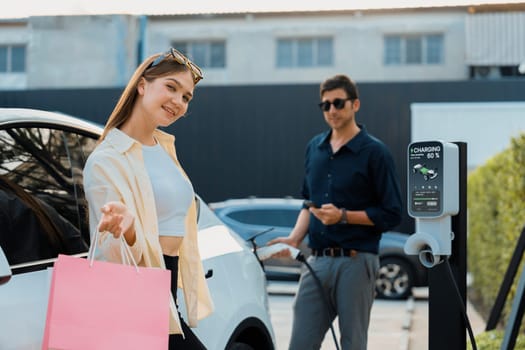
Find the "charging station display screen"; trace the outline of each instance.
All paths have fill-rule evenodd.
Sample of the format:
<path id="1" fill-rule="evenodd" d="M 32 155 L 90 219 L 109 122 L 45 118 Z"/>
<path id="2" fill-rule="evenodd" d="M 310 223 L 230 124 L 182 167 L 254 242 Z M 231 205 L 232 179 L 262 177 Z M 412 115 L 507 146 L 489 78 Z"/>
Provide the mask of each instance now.
<path id="1" fill-rule="evenodd" d="M 442 213 L 443 165 L 443 143 L 435 141 L 419 142 L 413 143 L 409 146 L 408 179 L 409 207 L 409 215 L 416 217 L 427 217 L 438 216 Z"/>
<path id="2" fill-rule="evenodd" d="M 412 212 L 440 212 L 440 192 L 431 190 L 414 190 L 412 194 Z"/>

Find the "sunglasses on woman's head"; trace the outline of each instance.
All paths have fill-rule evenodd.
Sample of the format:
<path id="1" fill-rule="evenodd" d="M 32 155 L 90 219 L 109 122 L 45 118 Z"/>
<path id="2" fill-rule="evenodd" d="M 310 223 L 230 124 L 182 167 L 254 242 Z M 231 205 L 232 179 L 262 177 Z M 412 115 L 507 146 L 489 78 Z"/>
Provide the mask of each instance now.
<path id="1" fill-rule="evenodd" d="M 178 63 L 187 67 L 193 75 L 193 79 L 195 84 L 203 78 L 203 73 L 201 69 L 180 52 L 174 48 L 170 48 L 170 50 L 160 55 L 149 65 L 147 69 L 154 67 L 161 63 L 165 59 L 170 56 Z"/>
<path id="2" fill-rule="evenodd" d="M 320 103 L 319 102 L 319 107 L 324 111 L 329 111 L 332 104 L 337 110 L 339 110 L 343 109 L 346 103 L 346 101 L 351 100 L 353 99 L 349 98 L 343 99 L 337 98 L 333 100 L 335 101 L 329 102 L 331 101 L 324 101 Z"/>

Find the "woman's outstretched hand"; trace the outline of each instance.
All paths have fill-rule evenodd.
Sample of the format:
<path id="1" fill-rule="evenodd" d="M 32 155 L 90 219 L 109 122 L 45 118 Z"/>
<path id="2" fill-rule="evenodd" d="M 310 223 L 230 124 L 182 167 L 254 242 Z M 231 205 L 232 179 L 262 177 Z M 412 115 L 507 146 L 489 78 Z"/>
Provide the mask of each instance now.
<path id="1" fill-rule="evenodd" d="M 116 201 L 106 203 L 101 209 L 102 215 L 97 229 L 101 232 L 110 232 L 115 238 L 119 238 L 123 233 L 129 244 L 135 241 L 135 233 L 133 227 L 135 218 L 134 216 L 123 203 Z"/>

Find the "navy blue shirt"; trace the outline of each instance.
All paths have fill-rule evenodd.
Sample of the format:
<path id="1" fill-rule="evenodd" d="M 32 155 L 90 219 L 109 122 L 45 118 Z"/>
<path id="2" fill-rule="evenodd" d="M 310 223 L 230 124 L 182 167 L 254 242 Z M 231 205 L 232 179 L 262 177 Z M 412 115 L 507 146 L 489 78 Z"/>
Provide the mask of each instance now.
<path id="1" fill-rule="evenodd" d="M 374 253 L 378 252 L 380 238 L 382 233 L 398 225 L 401 220 L 401 198 L 399 182 L 392 157 L 386 146 L 379 140 L 368 134 L 364 126 L 360 125 L 361 131 L 334 154 L 330 144 L 331 130 L 314 137 L 307 145 L 305 161 L 305 176 L 302 192 L 303 198 L 312 200 L 317 206 L 328 203 L 333 203 L 336 207 L 351 210 L 364 210 L 374 225 L 372 226 L 349 224 L 324 225 L 310 213 L 309 244 L 311 248 L 318 249 L 332 247 L 339 247 Z"/>

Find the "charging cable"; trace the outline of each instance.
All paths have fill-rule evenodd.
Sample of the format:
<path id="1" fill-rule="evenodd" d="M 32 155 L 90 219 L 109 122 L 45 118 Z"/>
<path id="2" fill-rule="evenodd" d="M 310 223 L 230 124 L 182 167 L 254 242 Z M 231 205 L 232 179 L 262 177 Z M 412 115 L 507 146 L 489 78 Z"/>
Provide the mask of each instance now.
<path id="1" fill-rule="evenodd" d="M 272 227 L 259 232 L 258 232 L 246 239 L 248 241 L 251 243 L 253 250 L 252 250 L 258 261 L 263 271 L 265 271 L 264 264 L 263 266 L 262 260 L 265 260 L 260 257 L 258 251 L 262 248 L 257 249 L 257 245 L 255 241 L 256 238 L 264 234 L 273 230 L 275 229 Z"/>
<path id="2" fill-rule="evenodd" d="M 262 266 L 263 266 L 262 261 L 283 250 L 288 249 L 292 258 L 303 263 L 310 272 L 315 281 L 324 302 L 325 303 L 329 313 L 329 322 L 332 336 L 337 350 L 340 349 L 332 322 L 332 319 L 336 314 L 331 305 L 326 294 L 325 294 L 320 280 L 310 265 L 306 260 L 303 254 L 296 248 L 284 243 L 277 243 L 273 245 L 257 248 L 253 238 L 271 230 L 271 229 L 257 234 L 251 239 L 254 249 L 254 253 Z M 454 278 L 448 257 L 444 261 L 448 271 L 448 274 L 457 294 L 460 307 L 466 323 L 467 329 L 472 346 L 472 350 L 477 350 L 477 346 L 470 322 L 466 310 L 466 308 L 462 301 L 461 294 Z"/>
<path id="3" fill-rule="evenodd" d="M 310 272 L 318 288 L 322 298 L 328 310 L 328 320 L 330 327 L 332 336 L 335 344 L 336 350 L 340 350 L 339 344 L 334 330 L 332 321 L 335 317 L 336 313 L 333 309 L 329 301 L 327 296 L 324 292 L 321 281 L 313 270 L 309 263 L 306 260 L 303 254 L 296 248 L 284 243 L 277 243 L 272 245 L 254 249 L 254 253 L 261 263 L 262 264 L 261 260 L 264 260 L 269 258 L 280 251 L 289 250 L 291 257 L 299 261 L 305 265 Z"/>
<path id="4" fill-rule="evenodd" d="M 477 347 L 471 326 L 466 310 L 466 308 L 462 300 L 461 294 L 454 278 L 452 270 L 449 261 L 448 256 L 445 260 L 445 262 L 449 275 L 451 282 L 453 285 L 458 297 L 458 299 L 461 309 L 463 315 L 466 323 L 467 329 L 472 346 L 472 350 L 477 350 Z"/>
<path id="5" fill-rule="evenodd" d="M 334 342 L 336 349 L 340 350 L 339 344 L 334 330 L 333 325 L 332 319 L 335 319 L 336 314 L 331 305 L 324 291 L 320 280 L 306 260 L 303 254 L 299 253 L 296 257 L 296 259 L 304 264 L 310 272 L 315 281 L 317 285 L 328 310 L 329 314 L 329 323 L 331 332 Z"/>

